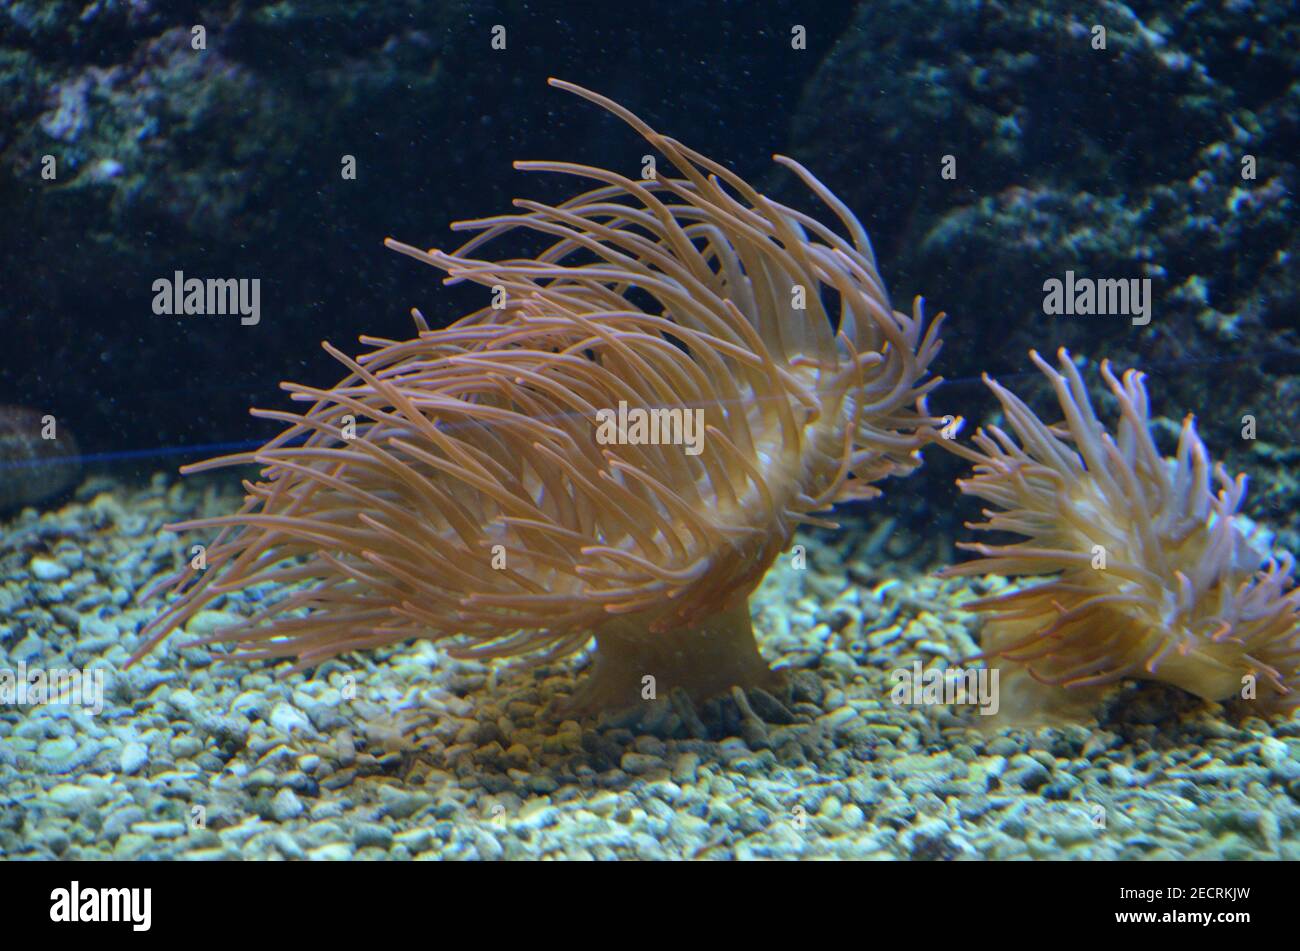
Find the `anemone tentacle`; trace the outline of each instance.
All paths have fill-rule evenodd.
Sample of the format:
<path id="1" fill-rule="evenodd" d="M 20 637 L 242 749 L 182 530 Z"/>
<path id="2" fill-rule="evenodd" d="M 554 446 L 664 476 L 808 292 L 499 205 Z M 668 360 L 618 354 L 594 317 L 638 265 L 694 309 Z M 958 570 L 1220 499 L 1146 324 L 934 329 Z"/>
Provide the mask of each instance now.
<path id="1" fill-rule="evenodd" d="M 972 477 L 957 482 L 962 491 L 994 505 L 971 529 L 1019 534 L 1028 540 L 1000 546 L 964 542 L 960 547 L 983 556 L 943 570 L 945 576 L 992 574 L 1052 577 L 1026 588 L 970 602 L 969 608 L 986 614 L 985 647 L 988 654 L 1024 664 L 1037 681 L 1066 686 L 1092 686 L 1130 677 L 1169 682 L 1210 701 L 1241 695 L 1245 684 L 1256 683 L 1265 706 L 1287 709 L 1300 704 L 1300 588 L 1293 587 L 1291 556 L 1267 557 L 1255 528 L 1237 513 L 1245 494 L 1245 476 L 1232 477 L 1210 458 L 1190 415 L 1184 420 L 1174 457 L 1163 458 L 1151 435 L 1148 398 L 1141 373 L 1130 369 L 1118 379 L 1105 360 L 1099 372 L 1117 401 L 1120 417 L 1114 434 L 1106 429 L 1093 410 L 1084 381 L 1066 349 L 1058 352 L 1059 371 L 1031 350 L 1031 359 L 1051 383 L 1065 419 L 1060 426 L 1047 426 L 1012 392 L 986 378 L 1015 437 L 992 425 L 974 435 L 975 448 L 944 442 L 975 465 Z"/>
<path id="2" fill-rule="evenodd" d="M 863 227 L 826 187 L 795 161 L 779 157 L 831 210 L 844 233 L 763 195 L 729 170 L 646 125 L 627 110 L 578 86 L 551 81 L 620 117 L 655 147 L 678 173 L 643 181 L 569 162 L 518 162 L 520 168 L 589 179 L 597 186 L 557 205 L 517 200 L 515 213 L 454 225 L 470 237 L 455 251 L 424 250 L 389 239 L 389 247 L 443 271 L 449 283 L 469 281 L 493 289 L 495 302 L 437 331 L 415 310 L 417 336 L 409 340 L 361 339 L 371 349 L 354 359 L 325 344 L 348 373 L 333 389 L 283 384 L 303 412 L 254 411 L 288 427 L 260 449 L 186 467 L 189 472 L 250 463 L 262 468 L 239 512 L 170 527 L 214 534 L 203 573 L 183 569 L 169 581 L 180 596 L 145 630 L 142 654 L 221 595 L 262 582 L 290 583 L 294 592 L 259 615 L 206 637 L 256 657 L 294 657 L 301 668 L 343 652 L 426 636 L 455 656 L 556 658 L 597 640 L 597 670 L 622 678 L 639 663 L 670 665 L 676 678 L 690 678 L 680 654 L 709 667 L 733 658 L 736 673 L 700 672 L 698 688 L 709 691 L 758 676 L 745 600 L 799 525 L 842 498 L 872 496 L 878 480 L 913 470 L 932 421 L 925 407 L 940 320 L 892 311 Z M 622 406 L 657 414 L 679 428 L 698 419 L 698 448 L 688 452 L 675 440 L 601 439 L 597 420 Z M 484 249 L 503 236 L 541 236 L 544 246 L 531 257 L 490 261 Z M 621 684 L 596 688 L 600 703 L 623 696 Z M 602 650 L 634 655 L 600 663 Z"/>

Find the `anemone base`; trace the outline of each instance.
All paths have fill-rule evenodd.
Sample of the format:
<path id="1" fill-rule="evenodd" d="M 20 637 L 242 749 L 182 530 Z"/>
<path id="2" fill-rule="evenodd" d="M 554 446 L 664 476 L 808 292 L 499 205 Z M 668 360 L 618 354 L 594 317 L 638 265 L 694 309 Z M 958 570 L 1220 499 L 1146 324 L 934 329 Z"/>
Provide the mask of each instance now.
<path id="1" fill-rule="evenodd" d="M 666 701 L 675 689 L 681 688 L 696 703 L 726 692 L 732 687 L 774 687 L 780 679 L 762 659 L 754 638 L 748 604 L 742 599 L 737 605 L 708 617 L 703 622 L 662 632 L 649 632 L 644 618 L 613 619 L 595 633 L 596 647 L 593 666 L 563 711 L 569 715 L 587 715 L 603 710 L 622 710 L 636 704 Z"/>

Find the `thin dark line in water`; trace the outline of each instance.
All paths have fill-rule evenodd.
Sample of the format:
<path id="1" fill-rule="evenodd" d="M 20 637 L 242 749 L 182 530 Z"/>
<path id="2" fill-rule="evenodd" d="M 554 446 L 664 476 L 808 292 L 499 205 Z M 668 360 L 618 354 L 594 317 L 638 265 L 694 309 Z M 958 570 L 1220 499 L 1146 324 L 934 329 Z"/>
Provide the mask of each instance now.
<path id="1" fill-rule="evenodd" d="M 109 463 L 187 455 L 226 454 L 256 450 L 265 446 L 265 441 L 248 440 L 237 442 L 225 442 L 126 450 L 46 459 L 0 462 L 0 470 L 49 466 L 77 461 L 84 464 Z M 1225 357 L 1185 358 L 1176 360 L 1152 361 L 1137 367 L 1148 374 L 1183 366 L 1234 363 L 1250 360 L 1259 361 L 1278 356 L 1300 356 L 1300 349 L 1283 349 L 1254 354 Z M 954 378 L 945 378 L 935 390 L 982 383 L 980 375 Z M 991 378 L 1002 381 L 1039 377 L 1040 373 L 1036 370 L 990 373 Z M 565 414 L 557 414 L 547 418 L 554 419 L 562 418 Z M 296 441 L 286 445 L 298 445 Z M 754 400 L 743 400 L 748 404 Z"/>
<path id="2" fill-rule="evenodd" d="M 83 462 L 88 463 L 124 461 L 135 458 L 150 458 L 183 455 L 191 453 L 228 453 L 246 451 L 259 448 L 264 445 L 264 441 L 246 440 L 246 441 L 187 445 L 176 447 L 159 447 L 154 449 L 125 450 L 112 452 L 89 454 L 79 457 Z"/>
<path id="3" fill-rule="evenodd" d="M 264 441 L 249 440 L 241 442 L 198 444 L 175 447 L 164 447 L 39 458 L 5 462 L 0 460 L 0 472 L 8 470 L 48 468 L 73 463 L 87 464 L 120 462 L 135 459 L 146 459 L 200 453 L 224 453 L 246 451 L 263 447 Z"/>

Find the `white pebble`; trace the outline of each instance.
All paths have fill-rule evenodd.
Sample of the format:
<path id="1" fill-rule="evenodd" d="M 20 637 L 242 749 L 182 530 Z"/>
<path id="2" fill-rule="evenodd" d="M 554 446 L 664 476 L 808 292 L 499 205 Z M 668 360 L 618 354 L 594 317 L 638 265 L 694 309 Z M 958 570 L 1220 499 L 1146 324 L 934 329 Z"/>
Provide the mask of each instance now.
<path id="1" fill-rule="evenodd" d="M 281 733 L 287 735 L 296 729 L 306 732 L 312 732 L 311 723 L 302 711 L 287 703 L 281 702 L 272 709 L 270 721 L 273 727 Z"/>
<path id="2" fill-rule="evenodd" d="M 277 793 L 272 802 L 272 814 L 277 821 L 284 821 L 298 817 L 304 812 L 304 806 L 291 788 L 283 788 Z"/>
<path id="3" fill-rule="evenodd" d="M 29 567 L 34 577 L 41 581 L 48 582 L 58 581 L 68 577 L 69 573 L 67 568 L 59 562 L 39 556 L 32 558 Z"/>
<path id="4" fill-rule="evenodd" d="M 148 761 L 148 749 L 144 744 L 137 742 L 126 743 L 120 754 L 119 763 L 122 773 L 126 775 L 135 775 Z"/>

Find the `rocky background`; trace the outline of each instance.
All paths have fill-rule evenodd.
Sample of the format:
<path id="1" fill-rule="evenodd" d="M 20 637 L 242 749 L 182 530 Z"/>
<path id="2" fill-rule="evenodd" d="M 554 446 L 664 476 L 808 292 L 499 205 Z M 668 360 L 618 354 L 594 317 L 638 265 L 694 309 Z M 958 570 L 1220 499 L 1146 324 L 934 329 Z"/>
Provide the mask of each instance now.
<path id="1" fill-rule="evenodd" d="M 561 199 L 575 183 L 514 172 L 513 159 L 550 158 L 619 165 L 638 163 L 646 147 L 598 109 L 545 85 L 548 75 L 562 76 L 602 90 L 714 154 L 734 154 L 755 175 L 785 140 L 798 95 L 848 19 L 820 14 L 811 49 L 794 56 L 787 37 L 797 4 L 775 4 L 767 21 L 752 24 L 739 14 L 644 27 L 609 5 L 558 18 L 527 5 L 468 2 L 363 4 L 318 2 L 154 3 L 4 2 L 0 8 L 0 241 L 6 251 L 0 307 L 9 353 L 1 401 L 50 405 L 73 421 L 91 453 L 264 438 L 268 429 L 246 419 L 249 403 L 281 405 L 275 384 L 288 378 L 329 385 L 344 374 L 318 347 L 323 338 L 355 351 L 358 334 L 409 335 L 411 305 L 443 323 L 482 303 L 476 294 L 443 291 L 432 272 L 381 247 L 389 234 L 420 246 L 449 245 L 448 222 L 508 211 L 513 196 Z M 260 277 L 263 320 L 254 328 L 233 319 L 155 317 L 151 282 L 179 270 L 196 277 Z M 40 179 L 41 157 L 58 159 L 58 181 Z M 341 180 L 343 155 L 357 157 L 357 181 Z M 190 48 L 195 24 L 206 27 L 206 51 Z M 506 26 L 506 50 L 492 50 L 492 27 Z"/>
<path id="2" fill-rule="evenodd" d="M 1055 402 L 1026 356 L 1031 346 L 1046 354 L 1066 345 L 1075 355 L 1146 371 L 1153 409 L 1171 420 L 1165 434 L 1171 447 L 1183 415 L 1192 411 L 1212 455 L 1254 480 L 1247 511 L 1278 526 L 1294 548 L 1296 433 L 1300 420 L 1300 268 L 1295 196 L 1300 135 L 1300 21 L 1288 3 L 1151 3 L 1142 19 L 1121 3 L 964 3 L 946 0 L 864 2 L 807 88 L 792 128 L 793 153 L 825 178 L 864 220 L 899 305 L 918 292 L 950 316 L 941 372 L 952 381 L 935 395 L 931 408 L 980 421 L 991 404 L 977 378 L 986 371 L 1028 399 L 1044 419 L 1058 418 Z M 1151 323 L 1139 328 L 1125 318 L 1045 316 L 1043 282 L 1067 272 L 1099 278 L 1151 278 L 1154 302 Z M 943 155 L 957 157 L 957 179 L 947 182 L 938 175 Z M 1099 385 L 1093 390 L 1104 419 L 1114 405 Z M 1242 417 L 1256 418 L 1257 439 L 1242 440 Z M 1093 26 L 1106 26 L 1106 50 L 1093 49 Z M 1255 179 L 1243 180 L 1242 158 L 1255 158 Z M 957 471 L 951 459 L 933 458 L 931 470 Z"/>
<path id="3" fill-rule="evenodd" d="M 1174 421 L 1194 411 L 1211 451 L 1255 479 L 1248 511 L 1282 527 L 1293 518 L 1300 404 L 1295 164 L 1300 151 L 1300 25 L 1286 3 L 1154 3 L 1140 19 L 1121 3 L 961 3 L 954 0 L 875 0 L 860 4 L 678 4 L 670 17 L 630 17 L 615 4 L 568 4 L 561 16 L 524 3 L 159 2 L 0 2 L 0 325 L 6 330 L 0 402 L 30 404 L 70 422 L 90 457 L 135 458 L 147 472 L 270 432 L 245 415 L 247 405 L 284 406 L 274 387 L 284 378 L 328 386 L 341 374 L 317 346 L 323 338 L 352 350 L 357 334 L 406 335 L 410 305 L 445 323 L 480 303 L 473 290 L 440 288 L 433 273 L 381 248 L 385 235 L 422 245 L 449 245 L 449 221 L 505 211 L 512 197 L 562 198 L 574 184 L 511 171 L 513 158 L 555 158 L 616 167 L 636 166 L 645 147 L 616 121 L 544 84 L 554 74 L 603 92 L 787 201 L 812 205 L 768 157 L 779 150 L 803 160 L 862 217 L 900 308 L 917 292 L 951 315 L 933 408 L 979 420 L 991 410 L 977 376 L 985 370 L 1025 392 L 1045 417 L 1053 415 L 1025 354 L 1059 347 L 1147 370 L 1154 408 Z M 1045 317 L 1042 282 L 1069 269 L 1081 276 L 1153 279 L 1154 317 L 1145 328 L 1121 318 Z M 246 328 L 230 317 L 155 317 L 150 284 L 179 270 L 196 277 L 260 277 L 263 322 Z M 974 507 L 952 505 L 955 463 L 936 456 L 906 491 L 894 491 L 875 511 L 943 537 Z M 358 180 L 340 179 L 342 155 L 358 157 Z M 1242 415 L 1258 418 L 1259 439 L 1241 440 Z M 942 155 L 957 157 L 957 180 L 940 178 Z M 791 49 L 792 25 L 807 27 L 807 50 Z M 40 178 L 44 155 L 57 159 L 57 180 Z M 506 50 L 490 49 L 495 24 L 506 26 Z M 1242 156 L 1256 157 L 1256 178 L 1242 180 Z M 1106 26 L 1106 49 L 1093 49 L 1093 25 Z M 194 25 L 205 27 L 206 50 L 191 48 Z"/>

